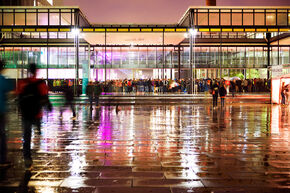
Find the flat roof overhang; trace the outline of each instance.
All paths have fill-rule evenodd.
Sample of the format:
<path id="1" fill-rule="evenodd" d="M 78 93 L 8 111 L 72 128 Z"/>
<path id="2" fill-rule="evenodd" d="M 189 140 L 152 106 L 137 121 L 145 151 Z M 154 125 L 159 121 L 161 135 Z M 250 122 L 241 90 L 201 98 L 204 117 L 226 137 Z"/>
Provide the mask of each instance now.
<path id="1" fill-rule="evenodd" d="M 225 10 L 230 10 L 229 14 L 233 10 L 238 10 L 242 11 L 234 13 L 243 13 L 243 10 L 253 10 L 252 14 L 256 10 L 268 10 L 276 14 L 281 12 L 277 11 L 282 9 L 283 13 L 288 13 L 287 25 L 275 25 L 271 26 L 263 25 L 204 25 L 195 25 L 198 32 L 207 33 L 222 33 L 220 32 L 229 33 L 266 33 L 279 32 L 284 33 L 290 32 L 289 20 L 290 8 L 289 6 L 277 7 L 264 7 L 260 6 L 250 7 L 231 7 L 227 6 L 219 7 L 220 6 L 210 7 L 203 6 L 195 7 L 189 7 L 188 9 L 178 24 L 150 24 L 146 25 L 130 24 L 117 24 L 108 25 L 106 24 L 92 25 L 91 26 L 77 6 L 71 7 L 25 7 L 19 6 L 17 7 L 0 7 L 0 14 L 8 10 L 15 10 L 11 13 L 15 13 L 16 10 L 21 11 L 34 9 L 51 10 L 71 9 L 78 13 L 77 17 L 84 19 L 88 25 L 82 26 L 82 27 L 77 24 L 73 25 L 21 25 L 12 25 L 0 26 L 0 32 L 5 33 L 17 33 L 21 32 L 34 33 L 40 33 L 45 32 L 49 33 L 60 32 L 72 32 L 73 28 L 77 27 L 80 31 L 87 43 L 92 45 L 101 44 L 105 44 L 105 38 L 106 40 L 106 45 L 131 45 L 129 44 L 138 45 L 178 45 L 184 41 L 184 33 L 187 33 L 190 25 L 186 25 L 182 26 L 181 23 L 188 18 L 193 18 L 193 14 L 200 10 L 205 10 L 207 11 L 202 13 L 210 13 L 210 11 L 219 14 Z M 248 44 L 253 43 L 257 40 L 242 41 Z M 238 39 L 236 43 L 242 43 Z"/>

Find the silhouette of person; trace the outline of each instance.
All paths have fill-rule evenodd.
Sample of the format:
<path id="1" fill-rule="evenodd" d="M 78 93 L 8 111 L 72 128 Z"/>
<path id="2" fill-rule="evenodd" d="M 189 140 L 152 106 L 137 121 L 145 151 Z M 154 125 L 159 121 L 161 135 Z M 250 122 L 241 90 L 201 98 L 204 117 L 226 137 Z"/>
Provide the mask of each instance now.
<path id="1" fill-rule="evenodd" d="M 2 74 L 5 64 L 4 62 L 0 60 L 0 167 L 7 167 L 11 165 L 11 163 L 9 162 L 7 162 L 7 151 L 6 134 L 5 130 L 6 124 L 6 115 L 5 117 L 6 111 L 6 94 L 13 89 L 12 88 L 12 87 Z"/>
<path id="2" fill-rule="evenodd" d="M 48 88 L 46 84 L 43 80 L 36 78 L 37 70 L 36 64 L 30 64 L 28 69 L 30 76 L 19 83 L 17 92 L 19 96 L 19 107 L 22 115 L 23 137 L 23 153 L 25 162 L 25 166 L 29 168 L 32 164 L 31 151 L 31 134 L 32 126 L 35 125 L 40 133 L 41 133 L 42 108 L 46 106 L 51 111 L 52 107 L 49 101 L 48 96 Z"/>

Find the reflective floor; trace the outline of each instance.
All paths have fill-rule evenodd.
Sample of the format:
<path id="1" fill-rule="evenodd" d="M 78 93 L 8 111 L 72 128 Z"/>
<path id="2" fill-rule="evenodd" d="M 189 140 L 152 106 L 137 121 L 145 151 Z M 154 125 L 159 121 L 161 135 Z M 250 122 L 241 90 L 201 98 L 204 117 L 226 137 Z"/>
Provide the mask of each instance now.
<path id="1" fill-rule="evenodd" d="M 117 106 L 105 106 L 91 110 L 86 106 L 77 106 L 77 120 L 71 120 L 72 113 L 68 108 L 61 119 L 58 106 L 50 113 L 45 112 L 42 127 L 42 133 L 38 134 L 36 130 L 33 134 L 33 155 L 34 163 L 31 171 L 25 171 L 21 150 L 22 146 L 22 135 L 20 118 L 17 114 L 17 110 L 12 108 L 9 113 L 8 127 L 9 133 L 9 159 L 15 164 L 12 168 L 0 171 L 0 192 L 39 192 L 43 193 L 66 192 L 105 193 L 103 192 L 130 193 L 137 192 L 148 193 L 219 192 L 290 192 L 290 108 L 263 104 L 230 104 L 223 108 L 212 109 L 211 105 L 201 104 L 202 105 Z"/>

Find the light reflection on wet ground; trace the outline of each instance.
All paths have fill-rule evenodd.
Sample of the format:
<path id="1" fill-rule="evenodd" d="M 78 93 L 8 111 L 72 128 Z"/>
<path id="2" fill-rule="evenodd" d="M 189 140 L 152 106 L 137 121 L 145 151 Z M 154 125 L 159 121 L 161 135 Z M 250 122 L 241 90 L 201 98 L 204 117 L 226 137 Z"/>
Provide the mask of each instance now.
<path id="1" fill-rule="evenodd" d="M 31 171 L 24 173 L 21 150 L 21 125 L 15 109 L 9 112 L 9 157 L 15 164 L 13 168 L 0 172 L 0 190 L 8 192 L 28 188 L 30 192 L 138 192 L 209 192 L 213 191 L 224 192 L 278 192 L 277 187 L 281 193 L 284 188 L 290 188 L 290 110 L 286 107 L 258 104 L 245 105 L 235 104 L 214 110 L 209 105 L 159 106 L 121 106 L 117 109 L 113 106 L 105 106 L 91 110 L 85 106 L 77 106 L 77 120 L 70 120 L 71 112 L 67 109 L 60 120 L 59 108 L 55 108 L 52 113 L 44 113 L 42 135 L 33 134 L 34 165 Z"/>

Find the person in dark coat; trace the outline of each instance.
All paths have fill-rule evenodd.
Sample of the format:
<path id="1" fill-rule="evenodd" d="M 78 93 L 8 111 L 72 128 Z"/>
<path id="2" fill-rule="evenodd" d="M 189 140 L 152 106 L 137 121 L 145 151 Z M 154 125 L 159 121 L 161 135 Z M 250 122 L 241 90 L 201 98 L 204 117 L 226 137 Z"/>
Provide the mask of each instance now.
<path id="1" fill-rule="evenodd" d="M 96 82 L 94 93 L 95 98 L 96 106 L 99 106 L 99 98 L 102 93 L 102 88 L 99 82 Z"/>
<path id="2" fill-rule="evenodd" d="M 219 89 L 219 92 L 221 100 L 221 106 L 223 107 L 225 103 L 225 98 L 227 94 L 227 91 L 224 84 L 223 83 Z"/>
<path id="3" fill-rule="evenodd" d="M 86 95 L 88 96 L 90 105 L 90 108 L 92 108 L 92 106 L 94 95 L 94 86 L 92 82 L 89 82 L 89 83 L 86 88 Z"/>
<path id="4" fill-rule="evenodd" d="M 76 112 L 74 106 L 74 97 L 73 88 L 70 86 L 66 85 L 64 88 L 64 95 L 65 101 L 64 108 L 63 106 L 60 110 L 60 113 L 62 118 L 63 111 L 65 107 L 70 107 L 73 114 L 73 115 L 72 119 L 76 119 Z"/>
<path id="5" fill-rule="evenodd" d="M 219 86 L 218 82 L 214 82 L 214 83 L 211 89 L 211 93 L 213 98 L 213 106 L 214 108 L 217 107 L 217 103 L 219 91 Z"/>

